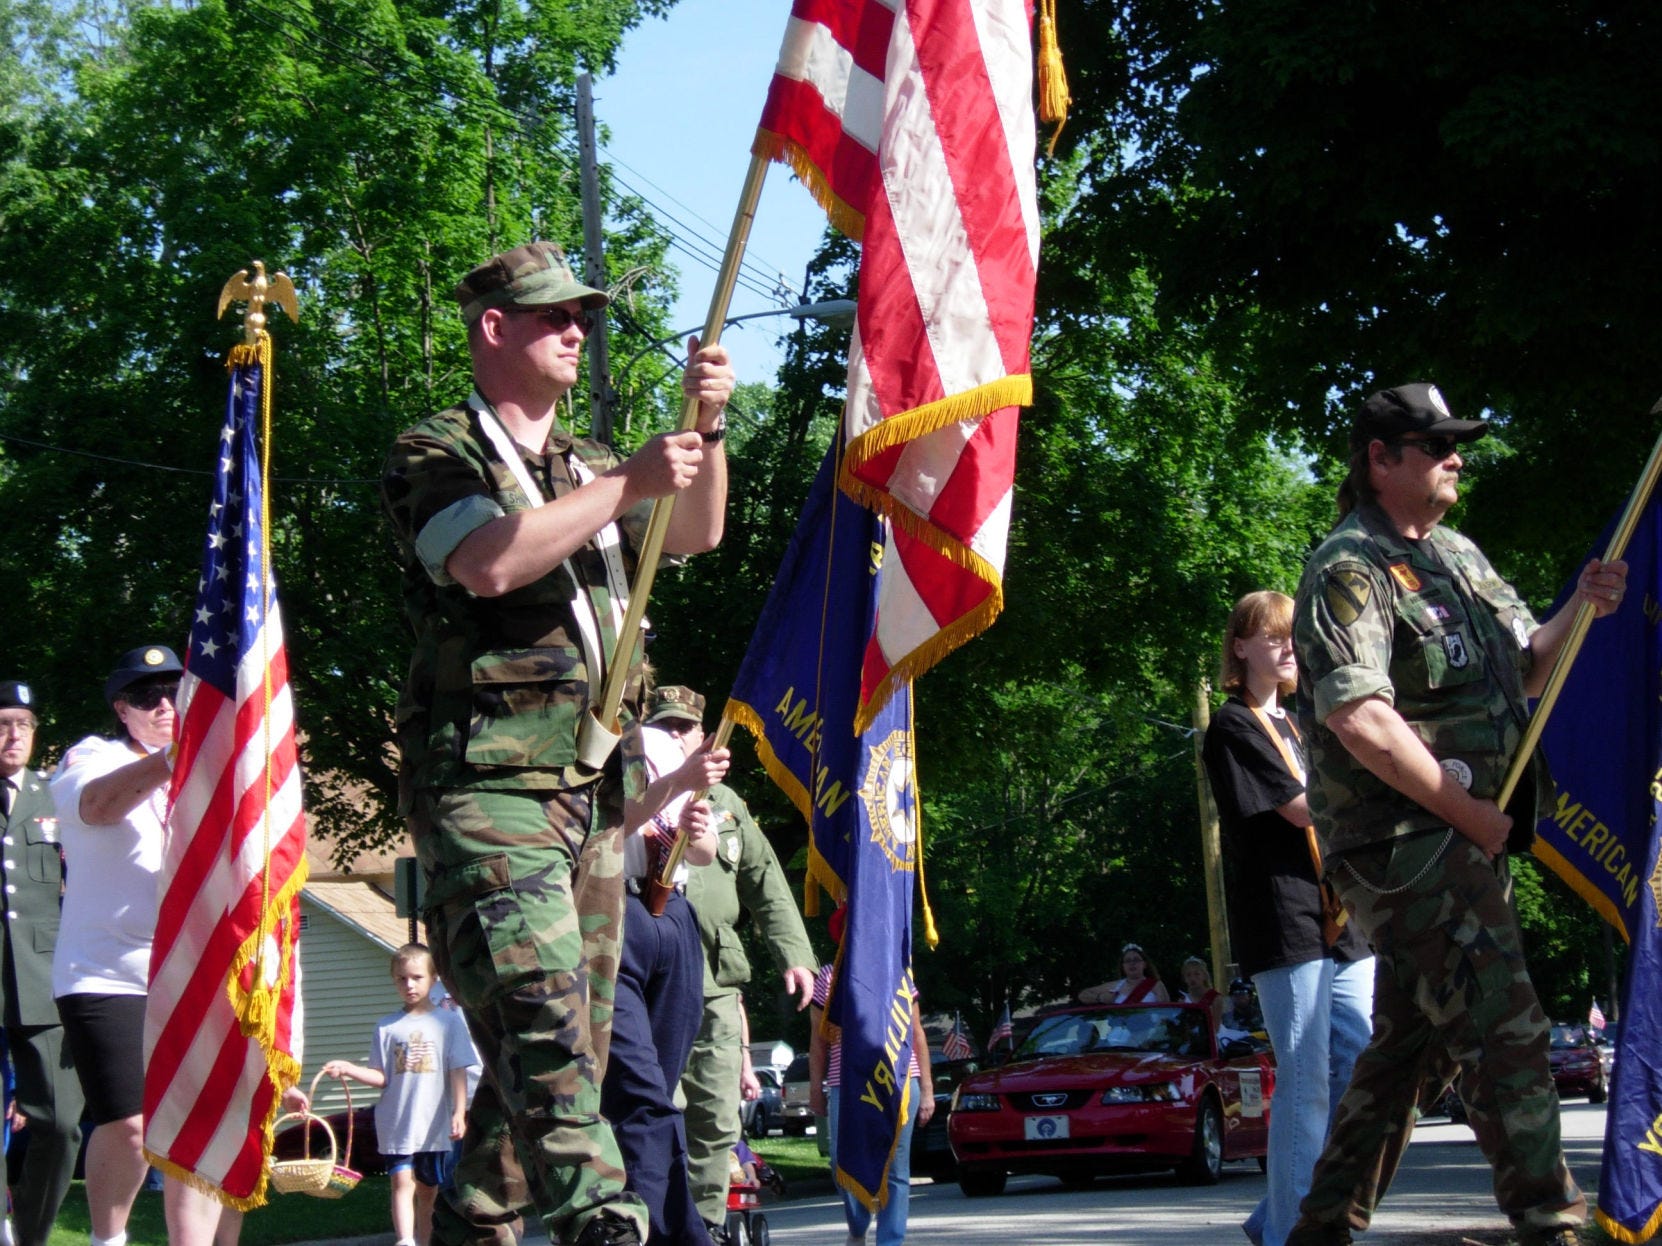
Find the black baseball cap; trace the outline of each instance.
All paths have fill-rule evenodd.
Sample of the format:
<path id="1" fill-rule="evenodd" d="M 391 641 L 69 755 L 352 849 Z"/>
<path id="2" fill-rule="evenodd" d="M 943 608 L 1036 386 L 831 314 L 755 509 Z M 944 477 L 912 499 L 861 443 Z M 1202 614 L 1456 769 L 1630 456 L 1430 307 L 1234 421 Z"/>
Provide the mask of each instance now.
<path id="1" fill-rule="evenodd" d="M 32 712 L 37 708 L 31 686 L 22 680 L 0 681 L 0 709 L 21 708 Z"/>
<path id="2" fill-rule="evenodd" d="M 1409 432 L 1448 437 L 1458 442 L 1472 441 L 1484 436 L 1488 430 L 1487 421 L 1455 419 L 1441 392 L 1433 383 L 1417 382 L 1376 392 L 1363 403 L 1350 435 L 1352 446 L 1362 446 L 1373 440 L 1394 441 Z"/>
<path id="3" fill-rule="evenodd" d="M 106 683 L 106 700 L 113 704 L 118 695 L 134 684 L 160 676 L 182 672 L 183 667 L 173 650 L 165 645 L 148 645 L 130 650 L 122 656 L 117 666 L 108 677 Z"/>

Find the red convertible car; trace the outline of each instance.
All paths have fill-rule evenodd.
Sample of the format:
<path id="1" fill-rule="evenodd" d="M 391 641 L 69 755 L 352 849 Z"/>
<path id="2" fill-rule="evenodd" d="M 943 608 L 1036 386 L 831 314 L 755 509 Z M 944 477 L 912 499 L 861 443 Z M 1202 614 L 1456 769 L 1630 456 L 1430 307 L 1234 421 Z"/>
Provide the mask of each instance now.
<path id="1" fill-rule="evenodd" d="M 1042 1017 L 1007 1065 L 968 1076 L 956 1090 L 949 1122 L 950 1145 L 958 1163 L 958 1181 L 966 1196 L 998 1195 L 1010 1173 L 1051 1173 L 1070 1183 L 1086 1183 L 1099 1173 L 1175 1167 L 1183 1178 L 1199 1185 L 1218 1181 L 1224 1161 L 1265 1156 L 1275 1067 L 1266 1042 L 1214 1029 L 1209 1009 L 1197 1004 L 1074 1007 Z"/>

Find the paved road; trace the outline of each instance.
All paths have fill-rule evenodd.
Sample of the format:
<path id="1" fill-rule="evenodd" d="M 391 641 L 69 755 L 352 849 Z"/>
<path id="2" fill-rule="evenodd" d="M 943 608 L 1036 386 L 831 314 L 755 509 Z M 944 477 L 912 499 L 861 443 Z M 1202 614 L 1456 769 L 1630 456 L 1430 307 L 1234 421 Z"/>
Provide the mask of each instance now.
<path id="1" fill-rule="evenodd" d="M 1230 1164 L 1217 1187 L 1185 1187 L 1164 1174 L 1102 1179 L 1085 1191 L 1068 1191 L 1050 1177 L 1013 1178 L 1004 1196 L 969 1200 L 953 1185 L 914 1182 L 908 1242 L 926 1246 L 1071 1246 L 1086 1243 L 1122 1243 L 1126 1246 L 1244 1246 L 1239 1225 L 1264 1192 L 1265 1182 L 1255 1164 Z M 1489 1171 L 1468 1128 L 1437 1121 L 1420 1125 L 1396 1182 L 1364 1243 L 1409 1243 L 1437 1240 L 1458 1243 L 1465 1234 L 1487 1234 L 1507 1228 L 1492 1199 Z M 766 1207 L 772 1241 L 780 1246 L 839 1246 L 847 1238 L 838 1201 L 824 1195 Z M 1590 1196 L 1597 1183 L 1605 1110 L 1576 1100 L 1563 1107 L 1565 1143 L 1573 1173 Z"/>
<path id="2" fill-rule="evenodd" d="M 1083 1192 L 1065 1190 L 1054 1178 L 1014 1177 L 1003 1196 L 966 1200 L 954 1184 L 938 1185 L 921 1179 L 913 1184 L 908 1242 L 923 1246 L 1079 1246 L 1109 1242 L 1118 1246 L 1246 1246 L 1238 1225 L 1264 1193 L 1265 1181 L 1254 1162 L 1227 1165 L 1222 1181 L 1214 1187 L 1184 1187 L 1167 1175 L 1103 1178 Z M 1395 1183 L 1369 1233 L 1359 1240 L 1367 1246 L 1457 1246 L 1469 1235 L 1485 1243 L 1502 1241 L 1507 1226 L 1492 1199 L 1489 1170 L 1469 1129 L 1437 1120 L 1419 1126 Z M 778 1246 L 842 1246 L 847 1237 L 839 1200 L 827 1194 L 802 1197 L 764 1208 L 772 1240 Z M 1606 1110 L 1578 1100 L 1563 1106 L 1563 1134 L 1571 1168 L 1591 1201 L 1597 1184 Z M 311 1246 L 392 1246 L 390 1233 Z M 548 1243 L 539 1226 L 533 1225 L 525 1246 Z"/>

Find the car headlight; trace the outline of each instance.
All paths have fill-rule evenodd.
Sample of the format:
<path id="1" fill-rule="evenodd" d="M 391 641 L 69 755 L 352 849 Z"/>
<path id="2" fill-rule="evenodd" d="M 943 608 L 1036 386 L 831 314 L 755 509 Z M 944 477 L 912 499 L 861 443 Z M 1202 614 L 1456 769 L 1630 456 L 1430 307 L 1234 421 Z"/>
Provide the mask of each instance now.
<path id="1" fill-rule="evenodd" d="M 1105 1105 L 1151 1102 L 1177 1102 L 1182 1099 L 1176 1084 L 1168 1082 L 1128 1086 L 1111 1087 L 1104 1092 L 1101 1102 Z"/>
<path id="2" fill-rule="evenodd" d="M 1000 1111 L 1001 1105 L 997 1095 L 982 1093 L 964 1093 L 960 1090 L 954 1093 L 952 1112 Z"/>

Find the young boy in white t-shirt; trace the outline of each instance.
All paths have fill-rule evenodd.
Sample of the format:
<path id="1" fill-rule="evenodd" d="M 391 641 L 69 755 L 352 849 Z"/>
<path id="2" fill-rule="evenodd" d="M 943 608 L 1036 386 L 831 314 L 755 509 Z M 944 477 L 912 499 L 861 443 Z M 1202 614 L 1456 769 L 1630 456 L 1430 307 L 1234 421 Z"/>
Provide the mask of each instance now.
<path id="1" fill-rule="evenodd" d="M 438 1188 L 448 1180 L 454 1167 L 454 1142 L 464 1136 L 468 1095 L 468 1070 L 478 1063 L 465 1022 L 459 1012 L 435 1007 L 430 997 L 437 977 L 430 951 L 422 944 L 406 944 L 392 957 L 392 977 L 405 1002 L 401 1010 L 379 1020 L 368 1066 L 341 1060 L 329 1061 L 322 1070 L 326 1076 L 346 1077 L 384 1090 L 375 1110 L 378 1145 L 392 1178 L 392 1222 L 398 1246 L 428 1246 L 433 1206 Z"/>

